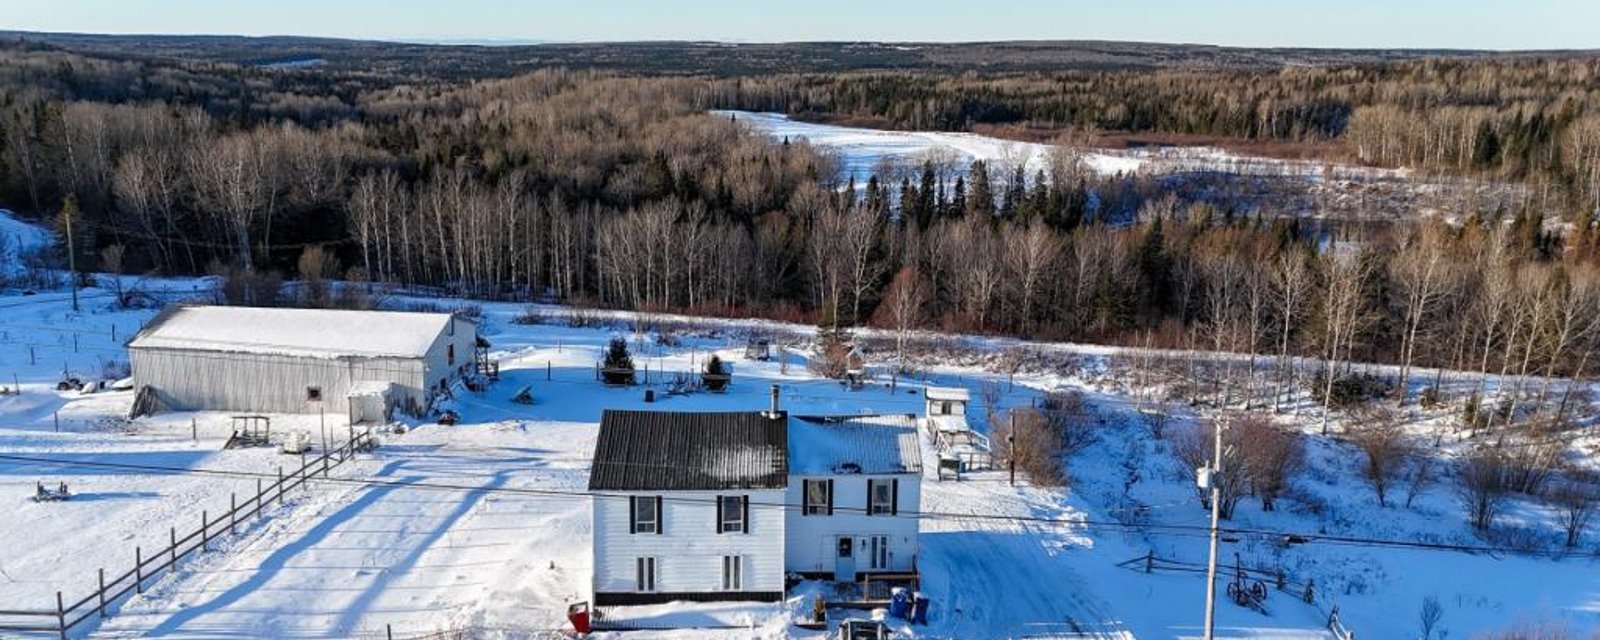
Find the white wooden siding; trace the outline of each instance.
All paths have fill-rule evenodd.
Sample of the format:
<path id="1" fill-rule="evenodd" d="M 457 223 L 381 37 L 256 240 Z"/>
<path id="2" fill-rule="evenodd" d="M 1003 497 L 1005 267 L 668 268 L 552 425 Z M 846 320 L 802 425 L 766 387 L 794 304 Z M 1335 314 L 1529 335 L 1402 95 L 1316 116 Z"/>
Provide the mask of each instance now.
<path id="1" fill-rule="evenodd" d="M 946 401 L 942 400 L 926 399 L 925 413 L 928 417 L 949 415 L 954 416 L 964 416 L 966 413 L 966 401 L 952 400 Z M 949 404 L 949 412 L 944 410 L 945 404 Z"/>
<path id="2" fill-rule="evenodd" d="M 790 476 L 787 497 L 789 504 L 803 505 L 803 487 L 806 480 L 834 480 L 834 515 L 804 515 L 802 509 L 791 510 L 787 528 L 785 562 L 788 572 L 834 572 L 837 537 L 848 535 L 857 538 L 855 554 L 858 571 L 868 571 L 868 565 L 864 537 L 883 534 L 889 538 L 890 552 L 888 571 L 901 572 L 913 570 L 918 549 L 918 519 L 909 515 L 920 511 L 920 474 L 886 475 Z M 866 515 L 868 480 L 899 479 L 898 515 Z"/>
<path id="3" fill-rule="evenodd" d="M 662 534 L 631 533 L 629 500 L 615 493 L 593 496 L 594 591 L 601 593 L 636 593 L 636 557 L 657 557 L 656 592 L 722 592 L 722 557 L 731 555 L 743 557 L 743 582 L 740 592 L 783 592 L 785 571 L 782 542 L 785 538 L 785 510 L 780 506 L 785 496 L 782 489 L 767 490 L 747 490 L 641 493 L 633 495 L 662 496 Z M 749 533 L 718 533 L 716 499 L 720 495 L 749 495 Z"/>
<path id="4" fill-rule="evenodd" d="M 436 391 L 441 380 L 448 381 L 461 374 L 471 372 L 474 365 L 476 349 L 476 328 L 470 321 L 458 318 L 454 318 L 450 326 L 454 328 L 454 335 L 448 330 L 441 333 L 429 348 L 424 359 L 423 375 L 416 387 L 425 391 Z M 449 348 L 452 344 L 455 348 L 455 356 L 454 365 L 449 362 Z"/>

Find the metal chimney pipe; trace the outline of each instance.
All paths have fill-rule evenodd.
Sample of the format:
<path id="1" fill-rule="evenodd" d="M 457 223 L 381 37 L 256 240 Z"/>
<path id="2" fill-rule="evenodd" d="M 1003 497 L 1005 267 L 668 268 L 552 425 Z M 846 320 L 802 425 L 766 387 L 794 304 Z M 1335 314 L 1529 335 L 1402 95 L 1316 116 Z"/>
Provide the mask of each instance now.
<path id="1" fill-rule="evenodd" d="M 775 419 L 779 417 L 779 410 L 780 387 L 776 384 L 772 384 L 770 394 L 770 404 L 769 417 Z"/>

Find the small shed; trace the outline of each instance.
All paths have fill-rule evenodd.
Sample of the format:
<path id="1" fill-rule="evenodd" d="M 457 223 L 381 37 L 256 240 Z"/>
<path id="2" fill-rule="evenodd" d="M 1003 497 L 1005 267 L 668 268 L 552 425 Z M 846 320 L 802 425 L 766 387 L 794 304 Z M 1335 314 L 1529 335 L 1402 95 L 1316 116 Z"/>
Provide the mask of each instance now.
<path id="1" fill-rule="evenodd" d="M 392 415 L 394 384 L 386 381 L 362 381 L 352 385 L 347 396 L 349 419 L 350 424 L 383 424 L 389 422 Z"/>
<path id="2" fill-rule="evenodd" d="M 924 393 L 926 405 L 926 415 L 931 418 L 942 416 L 964 416 L 971 399 L 970 390 L 960 387 L 927 387 Z"/>

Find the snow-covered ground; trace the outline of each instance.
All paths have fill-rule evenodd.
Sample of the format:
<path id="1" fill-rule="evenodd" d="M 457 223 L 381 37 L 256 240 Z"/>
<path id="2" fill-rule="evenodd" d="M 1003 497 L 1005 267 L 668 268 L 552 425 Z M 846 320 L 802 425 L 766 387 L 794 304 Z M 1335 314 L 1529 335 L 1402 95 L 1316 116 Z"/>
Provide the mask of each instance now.
<path id="1" fill-rule="evenodd" d="M 24 222 L 16 218 L 14 212 L 0 208 L 0 281 L 17 274 L 21 268 L 20 255 L 46 245 L 53 241 L 53 236 L 44 228 Z"/>
<path id="2" fill-rule="evenodd" d="M 735 118 L 753 130 L 776 139 L 806 140 L 816 147 L 837 152 L 841 162 L 841 175 L 845 180 L 853 176 L 862 186 L 883 159 L 915 164 L 929 158 L 946 157 L 963 169 L 976 159 L 989 163 L 991 179 L 1008 179 L 1004 172 L 1020 163 L 1024 165 L 1030 180 L 1038 170 L 1045 169 L 1058 154 L 1074 154 L 1089 170 L 1102 175 L 1146 173 L 1165 174 L 1196 172 L 1219 172 L 1243 175 L 1294 176 L 1315 179 L 1376 179 L 1408 176 L 1406 171 L 1378 169 L 1338 163 L 1275 159 L 1240 155 L 1212 147 L 1155 147 L 1136 149 L 1066 149 L 1054 145 L 1014 141 L 971 133 L 881 130 L 795 121 L 784 114 L 740 111 L 718 111 L 719 115 Z"/>
<path id="3" fill-rule="evenodd" d="M 672 346 L 625 327 L 632 313 L 593 314 L 618 323 L 607 327 L 569 328 L 551 308 L 552 324 L 515 325 L 523 305 L 475 302 L 503 368 L 503 380 L 484 393 L 459 396 L 462 425 L 414 424 L 407 433 L 382 435 L 383 446 L 334 470 L 332 481 L 315 481 L 126 602 L 114 604 L 111 619 L 73 631 L 77 637 L 386 637 L 463 630 L 475 637 L 535 637 L 563 627 L 566 605 L 586 598 L 590 560 L 589 507 L 582 493 L 600 412 L 606 408 L 745 410 L 765 407 L 769 384 L 781 384 L 784 408 L 799 413 L 917 413 L 922 384 L 969 387 L 982 416 L 986 382 L 1000 389 L 997 409 L 1031 405 L 1044 391 L 1079 390 L 1101 421 L 1096 442 L 1069 460 L 1070 490 L 1009 485 L 1000 471 L 972 474 L 963 481 L 925 482 L 921 568 L 933 624 L 904 631 L 913 638 L 1198 638 L 1205 581 L 1194 572 L 1166 570 L 1205 561 L 1205 515 L 1168 439 L 1150 438 L 1130 398 L 1148 391 L 1123 369 L 1133 351 L 1077 345 L 1022 345 L 1076 364 L 1035 364 L 1005 383 L 994 361 L 1016 341 L 965 338 L 953 342 L 981 356 L 931 356 L 917 376 L 853 391 L 811 375 L 792 351 L 788 363 L 743 361 L 744 331 L 753 327 L 801 336 L 810 329 L 773 323 L 653 317 L 677 337 Z M 1308 470 L 1272 513 L 1246 498 L 1230 527 L 1305 534 L 1309 543 L 1285 547 L 1271 534 L 1234 534 L 1223 545 L 1224 564 L 1283 569 L 1288 585 L 1270 594 L 1263 613 L 1222 601 L 1218 611 L 1221 638 L 1330 638 L 1324 626 L 1332 606 L 1362 638 L 1416 638 L 1420 604 L 1432 596 L 1444 607 L 1440 627 L 1455 639 L 1529 620 L 1554 620 L 1581 635 L 1600 630 L 1600 537 L 1591 532 L 1577 555 L 1469 553 L 1341 544 L 1338 537 L 1485 545 L 1465 524 L 1447 477 L 1422 491 L 1412 507 L 1377 508 L 1359 474 L 1355 449 L 1335 438 L 1318 437 L 1315 407 L 1279 419 L 1308 433 Z M 64 369 L 91 377 L 118 370 L 125 340 L 154 310 L 113 311 L 104 292 L 88 290 L 77 313 L 63 292 L 0 295 L 0 386 L 21 382 L 22 394 L 0 396 L 0 453 L 96 463 L 267 473 L 294 462 L 268 449 L 222 451 L 227 415 L 177 412 L 124 423 L 129 393 L 55 391 Z M 224 510 L 231 494 L 253 492 L 254 480 L 0 460 L 0 541 L 0 608 L 51 609 L 58 590 L 71 602 L 91 593 L 98 568 L 117 575 L 131 566 L 134 547 L 160 548 L 172 527 L 193 529 L 196 509 Z M 683 606 L 629 612 L 631 619 L 729 628 L 611 633 L 626 638 L 816 638 L 787 624 L 788 606 Z M 628 336 L 658 398 L 648 405 L 640 388 L 616 389 L 594 384 L 593 362 L 616 331 Z M 671 373 L 695 371 L 712 352 L 732 363 L 736 382 L 727 394 L 669 395 Z M 1530 500 L 1514 502 L 1506 520 L 1537 540 L 1549 540 L 1552 516 Z M 1437 455 L 1448 460 L 1462 446 L 1444 410 L 1416 415 L 1418 434 L 1446 433 Z M 29 502 L 36 482 L 67 482 L 80 499 L 47 505 Z M 319 417 L 278 415 L 273 429 L 306 431 L 320 439 Z M 197 294 L 198 280 L 150 282 L 170 301 Z M 1192 428 L 1206 417 L 1182 410 L 1168 430 Z M 532 406 L 508 400 L 524 384 L 534 391 Z M 1151 553 L 1165 562 L 1148 574 L 1136 560 Z M 1317 585 L 1313 605 L 1297 598 L 1307 580 Z M 329 416 L 330 438 L 341 441 L 345 424 Z M 1594 451 L 1592 439 L 1573 441 L 1572 455 Z M 469 303 L 396 299 L 448 307 Z"/>

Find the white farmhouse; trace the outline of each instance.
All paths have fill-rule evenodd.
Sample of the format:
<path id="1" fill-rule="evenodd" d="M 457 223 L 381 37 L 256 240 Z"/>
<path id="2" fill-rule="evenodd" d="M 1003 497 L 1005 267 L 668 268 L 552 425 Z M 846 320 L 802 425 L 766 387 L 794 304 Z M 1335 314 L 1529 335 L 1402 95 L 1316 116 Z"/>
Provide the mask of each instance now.
<path id="1" fill-rule="evenodd" d="M 593 504 L 594 602 L 596 606 L 648 604 L 676 601 L 774 601 L 782 599 L 785 587 L 784 546 L 786 521 L 784 495 L 787 479 L 786 417 L 782 414 L 653 412 L 608 410 L 603 413 L 589 484 Z"/>
<path id="2" fill-rule="evenodd" d="M 593 500 L 594 605 L 608 606 L 720 600 L 781 601 L 790 576 L 853 582 L 865 576 L 915 573 L 918 553 L 921 453 L 914 415 L 792 418 L 775 409 L 767 412 L 718 413 L 607 411 L 603 414 L 589 485 Z"/>
<path id="3" fill-rule="evenodd" d="M 790 512 L 786 541 L 786 564 L 789 571 L 804 577 L 851 581 L 870 574 L 915 573 L 919 546 L 921 452 L 914 416 L 908 415 L 797 418 L 790 421 L 788 435 L 790 455 L 788 503 L 797 507 Z"/>
<path id="4" fill-rule="evenodd" d="M 420 414 L 453 379 L 473 369 L 478 341 L 475 324 L 450 314 L 395 312 L 206 306 L 178 306 L 162 312 L 133 337 L 128 346 L 135 387 L 166 408 L 176 410 L 215 410 L 283 413 L 350 412 L 353 422 L 395 409 Z"/>

